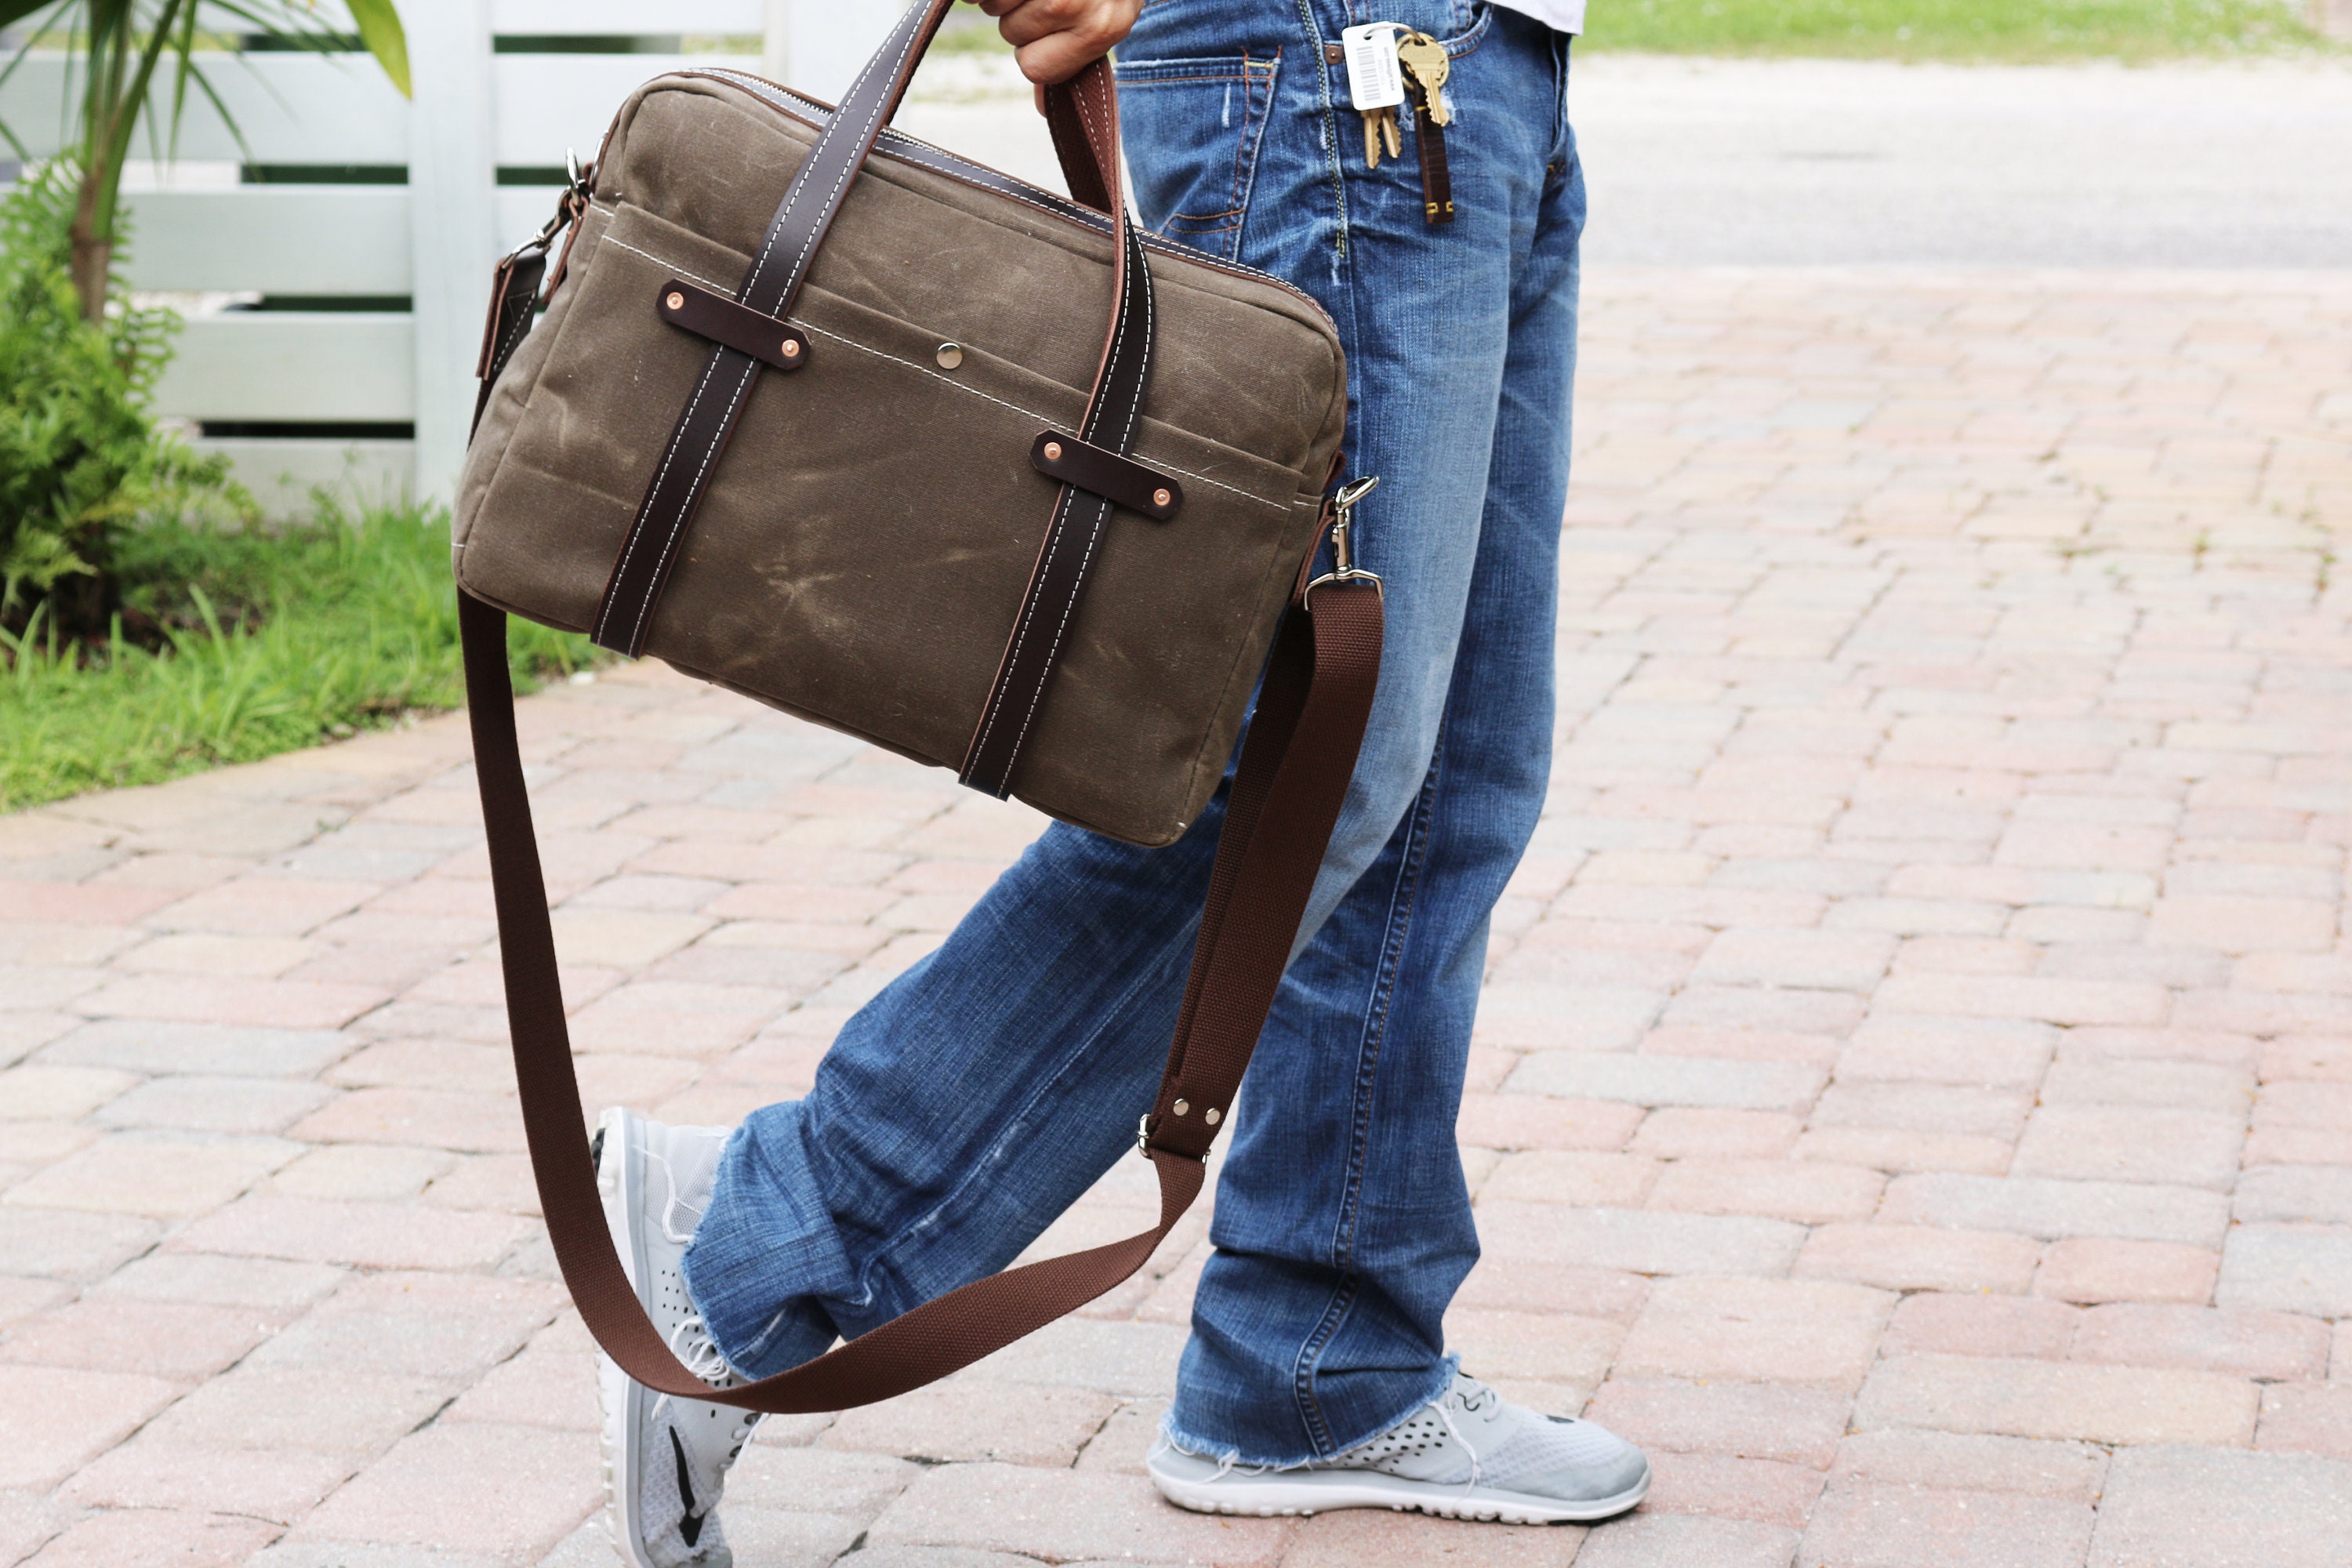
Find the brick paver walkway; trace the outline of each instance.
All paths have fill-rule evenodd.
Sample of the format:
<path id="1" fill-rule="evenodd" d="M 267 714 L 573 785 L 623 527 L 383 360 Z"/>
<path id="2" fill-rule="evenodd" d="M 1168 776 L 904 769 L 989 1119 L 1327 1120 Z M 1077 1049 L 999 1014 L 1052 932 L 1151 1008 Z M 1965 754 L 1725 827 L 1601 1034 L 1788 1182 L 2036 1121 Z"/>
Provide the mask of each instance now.
<path id="1" fill-rule="evenodd" d="M 1103 1560 L 1193 1564 L 1570 1563 L 1584 1568 L 2342 1568 L 2352 1551 L 2352 970 L 2339 910 L 2352 810 L 2352 602 L 2326 526 L 2352 517 L 2352 277 L 1809 273 L 1594 277 L 1565 583 L 1562 713 L 1551 811 L 1500 915 L 1463 1136 L 1488 1249 L 1450 1324 L 1472 1367 L 1528 1398 L 1599 1415 L 1652 1447 L 1659 1482 L 1641 1514 L 1587 1534 L 1343 1514 L 1301 1522 L 1204 1520 L 1161 1507 L 1137 1466 L 1172 1373 L 1201 1226 L 1137 1286 L 939 1390 L 835 1420 L 775 1420 L 740 1466 L 727 1508 L 740 1563 L 899 1568 Z M 463 730 L 447 719 L 257 765 L 0 819 L 0 1563 L 382 1568 L 604 1563 L 587 1346 L 552 1278 L 520 1152 Z M 589 1095 L 715 1121 L 799 1089 L 845 1013 L 928 947 L 1037 827 L 1035 816 L 653 668 L 556 689 L 523 706 Z M 1057 1247 L 1134 1223 L 1145 1172 L 1130 1161 L 1055 1230 Z"/>

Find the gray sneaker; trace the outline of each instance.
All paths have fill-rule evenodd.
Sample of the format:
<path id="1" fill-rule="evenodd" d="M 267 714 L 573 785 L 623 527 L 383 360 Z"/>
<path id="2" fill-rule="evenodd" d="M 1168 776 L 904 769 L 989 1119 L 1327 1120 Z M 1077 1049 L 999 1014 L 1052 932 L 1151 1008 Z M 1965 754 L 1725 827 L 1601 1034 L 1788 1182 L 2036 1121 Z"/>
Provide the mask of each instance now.
<path id="1" fill-rule="evenodd" d="M 1651 1467 L 1640 1451 L 1592 1422 L 1547 1415 L 1509 1403 L 1475 1378 L 1458 1374 L 1445 1395 L 1382 1434 L 1333 1458 L 1290 1468 L 1249 1468 L 1188 1452 L 1160 1436 L 1146 1460 L 1153 1482 L 1167 1500 L 1196 1511 L 1261 1515 L 1308 1514 L 1341 1508 L 1384 1507 L 1462 1519 L 1530 1524 L 1601 1520 L 1632 1509 L 1647 1495 Z"/>
<path id="2" fill-rule="evenodd" d="M 715 1511 L 726 1474 L 761 1416 L 729 1405 L 674 1398 L 645 1389 L 599 1352 L 598 1385 L 609 1518 L 615 1546 L 633 1568 L 731 1568 L 732 1558 Z M 600 1119 L 594 1143 L 598 1185 L 611 1233 L 628 1278 L 657 1331 L 687 1366 L 717 1389 L 744 1382 L 729 1368 L 688 1296 L 680 1263 L 711 1194 L 728 1129 L 667 1127 L 625 1110 L 608 1110 Z"/>

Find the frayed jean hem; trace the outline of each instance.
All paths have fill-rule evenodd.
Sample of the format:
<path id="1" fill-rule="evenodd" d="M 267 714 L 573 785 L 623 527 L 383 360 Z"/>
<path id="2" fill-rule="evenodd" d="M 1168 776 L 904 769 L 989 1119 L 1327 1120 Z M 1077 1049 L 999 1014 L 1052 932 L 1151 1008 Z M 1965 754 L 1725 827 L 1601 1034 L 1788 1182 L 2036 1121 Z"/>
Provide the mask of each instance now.
<path id="1" fill-rule="evenodd" d="M 1271 1458 L 1244 1455 L 1239 1448 L 1188 1432 L 1176 1424 L 1173 1408 L 1161 1419 L 1160 1435 L 1174 1447 L 1195 1458 L 1213 1458 L 1224 1467 L 1275 1471 L 1300 1469 L 1338 1458 L 1404 1423 L 1421 1409 L 1442 1399 L 1459 1372 L 1459 1355 L 1449 1352 L 1439 1363 L 1433 1385 L 1403 1405 L 1395 1415 L 1339 1446 L 1331 1455 L 1307 1454 L 1303 1457 Z"/>

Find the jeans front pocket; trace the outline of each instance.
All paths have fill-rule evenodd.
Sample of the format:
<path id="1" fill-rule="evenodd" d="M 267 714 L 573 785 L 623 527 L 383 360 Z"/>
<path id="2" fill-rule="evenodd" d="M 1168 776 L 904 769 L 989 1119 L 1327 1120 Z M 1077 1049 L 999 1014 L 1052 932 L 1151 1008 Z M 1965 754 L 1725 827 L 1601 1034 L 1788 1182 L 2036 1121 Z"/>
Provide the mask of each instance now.
<path id="1" fill-rule="evenodd" d="M 1151 230 L 1228 261 L 1237 259 L 1259 148 L 1273 100 L 1279 52 L 1272 55 L 1118 61 L 1115 64 L 1125 145 L 1138 211 Z"/>

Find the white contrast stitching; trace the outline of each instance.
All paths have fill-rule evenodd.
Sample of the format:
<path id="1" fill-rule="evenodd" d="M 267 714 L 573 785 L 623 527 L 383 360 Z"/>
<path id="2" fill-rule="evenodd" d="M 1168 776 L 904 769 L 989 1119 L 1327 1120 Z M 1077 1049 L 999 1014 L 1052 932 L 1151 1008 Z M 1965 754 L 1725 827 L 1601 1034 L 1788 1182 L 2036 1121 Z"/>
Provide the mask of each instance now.
<path id="1" fill-rule="evenodd" d="M 1056 423 L 1055 417 L 990 394 L 929 369 L 917 363 L 802 321 L 806 329 L 851 348 L 898 363 L 967 395 L 973 395 L 1050 425 Z M 1288 504 L 1271 500 L 1238 487 L 1169 464 L 1155 461 L 1148 466 L 1219 489 L 1258 504 L 1287 511 Z"/>
<path id="2" fill-rule="evenodd" d="M 1106 147 L 1102 128 L 1097 117 L 1096 106 L 1091 106 L 1087 94 L 1074 90 L 1071 95 L 1079 110 L 1089 148 L 1098 165 L 1098 173 L 1105 174 L 1106 197 L 1116 206 L 1124 205 L 1115 135 Z"/>
<path id="3" fill-rule="evenodd" d="M 745 371 L 705 454 L 688 494 L 691 498 L 698 498 L 709 464 L 724 438 L 741 398 L 759 373 L 760 363 L 746 356 Z M 632 645 L 639 643 L 646 623 L 657 596 L 657 589 L 671 554 L 686 531 L 687 515 L 682 513 L 667 532 L 660 557 L 656 565 L 653 582 L 644 598 L 631 635 Z"/>
<path id="4" fill-rule="evenodd" d="M 1034 684 L 1021 731 L 1013 746 L 1013 759 L 1019 756 L 1055 663 L 1079 596 L 1075 590 L 1066 601 L 1039 680 Z M 1141 295 L 1144 306 L 1142 354 L 1148 369 L 1152 342 L 1152 289 L 1147 267 L 1135 291 Z M 1094 527 L 1077 574 L 1076 584 L 1081 586 L 1111 506 L 1106 499 L 1097 505 Z M 1139 374 L 1127 423 L 1118 439 L 1121 446 L 1128 444 L 1143 394 L 1145 377 Z M 1120 335 L 1123 339 L 1125 309 L 1123 303 Z M 1130 251 L 1130 260 L 1140 262 L 1140 256 Z M 1122 239 L 1130 237 L 1121 224 Z"/>
<path id="5" fill-rule="evenodd" d="M 689 505 L 669 522 L 655 574 L 656 586 L 688 521 L 712 460 L 722 443 L 742 396 L 756 375 L 759 363 L 747 357 L 746 370 L 700 461 L 688 496 Z M 737 298 L 744 298 L 763 270 L 773 246 L 809 183 L 797 178 L 782 210 L 773 221 L 760 255 Z M 861 149 L 859 156 L 845 163 L 824 200 L 829 209 L 850 175 L 863 161 L 863 147 L 889 95 L 878 98 L 856 137 Z M 814 226 L 803 244 L 785 281 L 782 303 L 788 305 L 819 231 Z M 715 351 L 703 380 L 677 429 L 682 435 L 724 353 Z M 807 156 L 811 164 L 824 155 L 840 132 L 843 121 L 835 118 Z M 924 27 L 919 19 L 908 32 L 890 68 L 895 77 Z M 634 646 L 641 637 L 656 595 L 650 591 L 643 597 L 630 640 Z M 648 495 L 649 501 L 656 496 L 680 444 L 676 437 Z M 849 97 L 855 99 L 881 61 L 877 53 L 853 83 Z M 635 528 L 615 577 L 625 571 L 636 543 Z"/>
<path id="6" fill-rule="evenodd" d="M 779 214 L 753 270 L 754 279 L 764 268 L 769 252 L 807 184 L 797 179 L 782 212 Z M 822 225 L 812 227 L 793 264 L 780 308 L 787 308 Z M 845 163 L 825 200 L 829 210 L 848 178 L 863 162 L 863 150 L 858 157 Z M 869 134 L 890 96 L 878 96 L 856 137 L 862 150 L 867 143 Z M 895 78 L 923 28 L 923 23 L 917 20 L 907 35 L 890 69 Z M 812 163 L 829 148 L 843 121 L 835 117 L 808 155 Z M 853 101 L 881 59 L 877 53 L 853 84 L 847 98 Z"/>
<path id="7" fill-rule="evenodd" d="M 1049 425 L 1058 424 L 1057 417 L 1002 398 L 924 365 L 795 318 L 785 318 L 791 324 L 848 347 L 906 367 L 963 394 L 974 396 Z M 1148 466 L 1223 490 L 1255 503 L 1286 511 L 1287 504 L 1270 500 L 1255 493 L 1199 473 L 1156 461 Z M 668 259 L 612 237 L 608 233 L 602 241 L 632 252 L 680 277 L 717 289 L 722 288 Z"/>
<path id="8" fill-rule="evenodd" d="M 1127 330 L 1134 289 L 1122 288 L 1118 303 L 1118 317 L 1107 360 L 1107 368 L 1115 368 L 1119 363 L 1120 353 Z M 1083 428 L 1083 434 L 1090 440 L 1098 438 L 1100 408 L 1097 405 L 1088 410 L 1089 416 Z M 1122 264 L 1129 259 L 1129 254 L 1123 247 L 1120 258 Z"/>
<path id="9" fill-rule="evenodd" d="M 1076 605 L 1078 595 L 1074 591 L 1066 600 L 1042 671 L 1033 689 L 1029 704 L 1008 761 L 1006 775 L 1009 784 L 1011 765 L 1019 756 L 1058 654 L 1058 649 Z M 1075 586 L 1083 584 L 1093 550 L 1098 541 L 1112 503 L 1097 498 L 1097 515 L 1078 572 Z"/>
<path id="10" fill-rule="evenodd" d="M 1140 279 L 1137 289 L 1143 301 L 1142 348 L 1144 369 L 1148 373 L 1154 342 L 1154 292 L 1148 264 L 1139 245 L 1133 247 L 1129 261 L 1140 268 Z M 1118 444 L 1123 447 L 1131 441 L 1142 398 L 1146 389 L 1147 374 L 1138 374 L 1127 419 L 1118 438 Z"/>
<path id="11" fill-rule="evenodd" d="M 1012 199 L 1054 217 L 1089 228 L 1105 216 L 1040 191 L 1034 195 L 972 177 L 955 167 L 957 157 L 896 129 L 884 128 L 877 143 L 887 146 L 892 156 L 988 194 Z M 1328 322 L 1330 314 L 1313 297 L 1285 279 L 1234 259 L 1212 256 L 1195 247 L 1147 231 L 1139 236 L 1146 247 L 1216 270 L 1245 276 L 1269 283 L 1316 310 Z M 790 112 L 793 111 L 772 86 L 761 79 L 720 69 L 703 69 L 678 74 L 725 80 Z M 823 113 L 814 103 L 793 95 L 795 101 L 811 113 Z M 927 152 L 950 161 L 942 163 L 921 155 Z M 1014 186 L 1022 184 L 1009 176 L 1000 176 Z"/>
<path id="12" fill-rule="evenodd" d="M 737 407 L 757 372 L 758 363 L 747 357 L 746 370 L 700 461 L 688 496 L 689 504 L 697 500 L 712 458 L 722 443 Z M 809 182 L 797 178 L 784 206 L 772 225 L 762 250 L 742 289 L 746 292 L 764 268 L 769 254 Z M 691 503 L 668 523 L 655 578 L 656 585 L 693 510 Z M 722 359 L 723 352 L 714 352 L 702 383 L 677 428 L 682 436 L 703 393 Z M 804 241 L 786 280 L 785 301 L 789 299 L 817 234 L 814 227 Z M 823 155 L 839 132 L 842 121 L 835 118 L 807 155 L 811 163 Z M 656 595 L 649 591 L 644 597 L 630 637 L 633 645 L 640 638 Z M 891 68 L 895 76 L 922 29 L 919 21 L 905 37 Z M 829 207 L 857 164 L 863 161 L 862 155 L 845 164 L 825 199 Z M 670 454 L 667 456 L 648 497 L 649 502 L 657 492 L 680 444 L 674 438 Z M 877 53 L 852 85 L 850 97 L 854 99 L 881 60 Z M 861 147 L 884 105 L 879 98 L 857 136 Z M 615 577 L 625 571 L 636 543 L 635 528 Z"/>
<path id="13" fill-rule="evenodd" d="M 1055 667 L 1096 548 L 1113 503 L 1098 496 L 1087 547 L 1059 615 L 1053 639 L 1031 693 L 1020 728 L 1008 757 L 1003 777 L 1009 785 L 1011 768 L 1017 761 Z M 1132 288 L 1122 288 L 1118 325 L 1114 334 L 1108 363 L 1118 367 L 1129 318 L 1130 300 L 1139 292 L 1145 305 L 1142 352 L 1147 370 L 1151 344 L 1151 289 L 1148 267 Z M 1115 226 L 1123 262 L 1131 264 L 1140 260 L 1128 226 L 1122 221 Z M 1127 444 L 1143 391 L 1144 374 L 1139 374 L 1125 427 L 1117 441 L 1121 447 Z M 1006 675 L 1018 664 L 1032 617 L 1025 614 L 1006 662 Z M 997 715 L 994 707 L 976 749 L 983 749 Z M 1050 577 L 1053 552 L 1039 573 L 1040 585 Z M 1074 489 L 1065 488 L 1063 511 L 1066 513 Z"/>
<path id="14" fill-rule="evenodd" d="M 1029 709 L 1024 719 L 1021 737 L 1016 737 L 1013 754 L 1016 757 L 1043 689 L 1076 597 L 1075 593 L 1066 604 L 1045 668 L 1033 690 Z M 1054 537 L 1037 574 L 1036 584 L 1041 588 L 1050 580 L 1052 564 L 1060 546 L 1060 532 L 1076 489 L 1066 485 L 1057 510 Z M 1003 673 L 1008 678 L 1019 663 L 1037 604 L 1037 596 L 1032 595 L 1005 659 Z M 1133 289 L 1122 288 L 1119 301 L 1119 315 L 1108 358 L 1110 366 L 1118 365 L 1127 328 Z M 975 747 L 975 752 L 984 749 L 1006 691 L 1001 683 L 988 721 Z M 1080 568 L 1080 582 L 1100 530 L 1104 510 L 1099 507 Z M 1089 440 L 1097 436 L 1098 405 L 1089 410 L 1090 416 L 1081 426 Z M 1004 777 L 1009 784 L 1009 763 Z"/>
<path id="15" fill-rule="evenodd" d="M 614 245 L 654 262 L 665 269 L 718 291 L 724 292 L 724 286 L 703 278 L 665 258 L 607 235 L 604 242 Z"/>
<path id="16" fill-rule="evenodd" d="M 714 352 L 708 363 L 685 415 L 675 428 L 661 467 L 646 497 L 647 504 L 656 496 L 680 445 L 694 411 L 721 361 L 720 353 Z M 633 524 L 622 557 L 614 571 L 613 582 L 616 584 L 625 573 L 640 538 L 640 531 Z M 600 614 L 594 639 L 601 642 L 608 631 L 612 604 L 609 597 Z"/>
<path id="17" fill-rule="evenodd" d="M 1076 489 L 1066 485 L 1063 489 L 1047 545 L 1045 557 L 1037 573 L 1041 582 L 1050 575 L 1052 563 L 1061 545 L 1063 531 Z M 985 751 L 988 739 L 1000 714 L 1006 689 L 1000 684 L 984 726 L 973 747 L 974 758 Z M 1018 658 L 1036 607 L 1036 601 L 1033 597 L 1024 608 L 1022 623 L 1005 662 L 1005 671 L 1008 675 Z M 1009 784 L 1009 767 L 1005 782 Z"/>
<path id="18" fill-rule="evenodd" d="M 530 324 L 535 318 L 536 300 L 535 289 L 532 303 L 519 314 L 499 348 L 492 367 L 493 378 L 502 373 L 505 363 L 511 354 L 520 339 L 529 329 Z"/>

